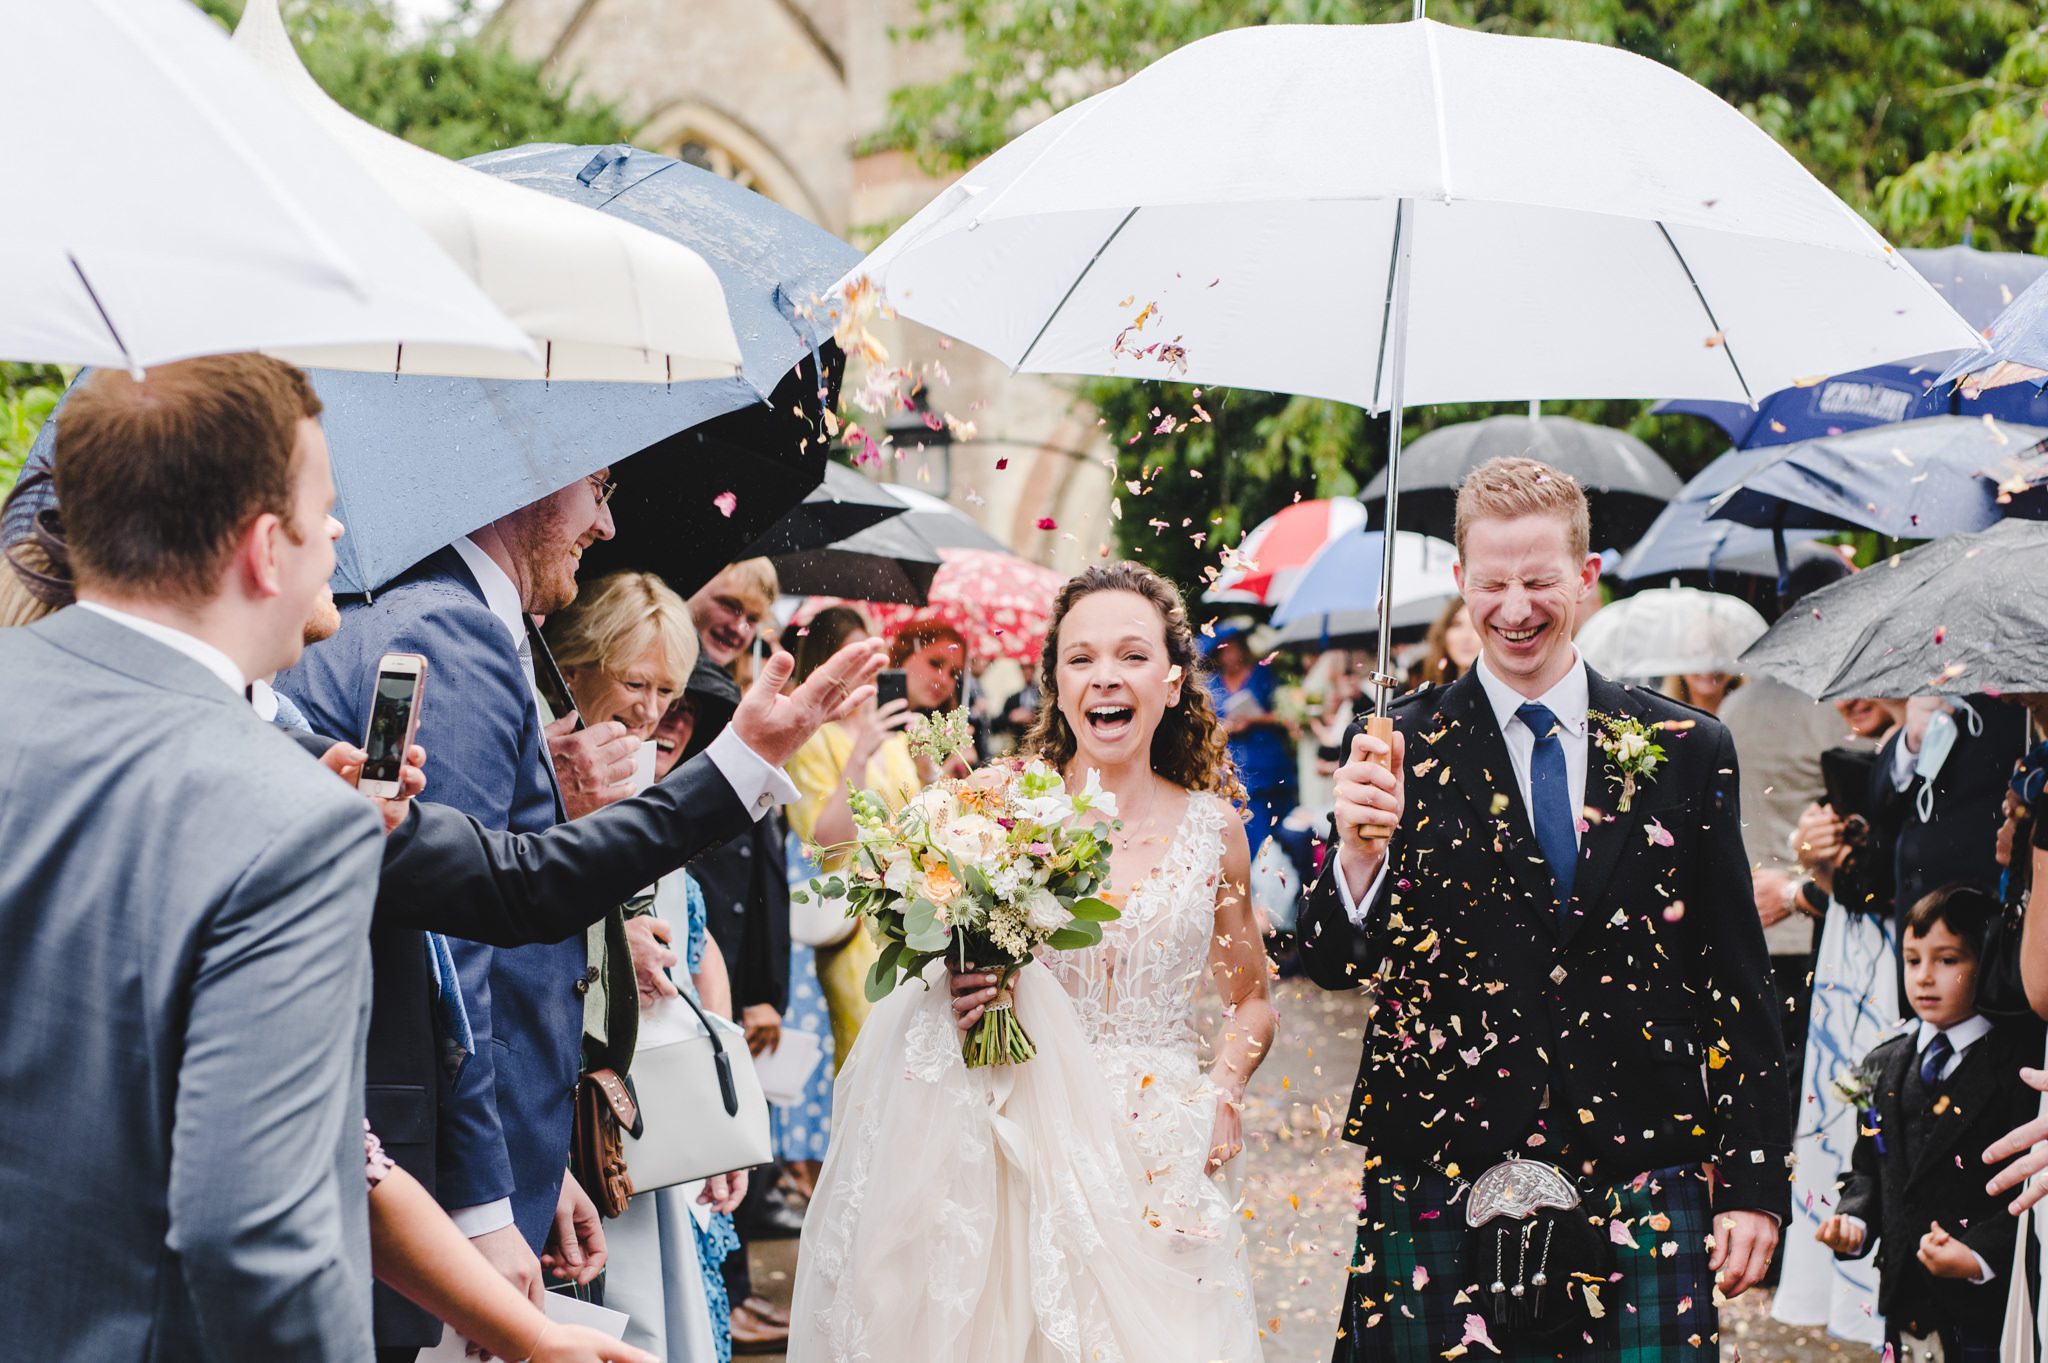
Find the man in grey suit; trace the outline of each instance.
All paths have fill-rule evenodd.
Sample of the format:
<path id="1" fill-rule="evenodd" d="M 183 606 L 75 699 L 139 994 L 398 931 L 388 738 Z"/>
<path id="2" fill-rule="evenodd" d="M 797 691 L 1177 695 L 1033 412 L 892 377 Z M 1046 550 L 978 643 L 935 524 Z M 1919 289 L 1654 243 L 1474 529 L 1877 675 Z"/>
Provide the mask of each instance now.
<path id="1" fill-rule="evenodd" d="M 297 659 L 303 626 L 334 565 L 333 490 L 315 396 L 298 370 L 257 356 L 224 356 L 157 367 L 143 381 L 101 370 L 72 395 L 58 442 L 57 472 L 80 604 L 0 637 L 0 1037 L 0 1233 L 19 1249 L 0 1261 L 0 1356 L 111 1361 L 268 1358 L 362 1360 L 371 1353 L 362 1063 L 369 1002 L 368 930 L 383 842 L 377 813 L 250 710 L 244 687 Z"/>

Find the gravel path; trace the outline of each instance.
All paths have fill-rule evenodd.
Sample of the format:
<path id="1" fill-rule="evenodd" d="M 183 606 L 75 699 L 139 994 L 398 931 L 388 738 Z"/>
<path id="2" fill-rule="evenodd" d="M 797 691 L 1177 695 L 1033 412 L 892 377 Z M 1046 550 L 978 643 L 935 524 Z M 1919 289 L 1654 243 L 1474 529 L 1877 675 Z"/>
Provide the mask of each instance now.
<path id="1" fill-rule="evenodd" d="M 1327 1359 L 1352 1242 L 1352 1203 L 1358 1188 L 1361 1153 L 1338 1134 L 1357 1064 L 1360 1022 L 1356 997 L 1327 994 L 1304 981 L 1290 980 L 1274 985 L 1282 1026 L 1273 1052 L 1254 1080 L 1244 1114 L 1248 1167 L 1244 1206 L 1267 1363 L 1320 1363 Z M 1721 1357 L 1724 1363 L 1813 1363 L 1826 1359 L 1858 1360 L 1873 1357 L 1867 1350 L 1769 1321 L 1767 1293 L 1755 1292 L 1723 1308 Z M 783 1241 L 754 1246 L 756 1283 L 780 1302 L 788 1300 L 797 1242 Z"/>

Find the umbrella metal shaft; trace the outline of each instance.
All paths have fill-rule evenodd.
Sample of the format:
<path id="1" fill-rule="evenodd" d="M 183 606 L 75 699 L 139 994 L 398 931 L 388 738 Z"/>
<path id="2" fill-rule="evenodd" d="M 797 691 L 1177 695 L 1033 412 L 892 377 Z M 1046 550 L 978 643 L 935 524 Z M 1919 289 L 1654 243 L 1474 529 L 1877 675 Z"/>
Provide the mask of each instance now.
<path id="1" fill-rule="evenodd" d="M 1386 717 L 1397 679 L 1392 674 L 1391 620 L 1397 537 L 1406 359 L 1406 337 L 1414 213 L 1412 200 L 1398 200 L 1394 237 L 1390 318 L 1384 333 L 1392 347 L 1389 404 L 1389 445 L 1383 533 L 1383 551 L 1375 677 L 1375 715 Z"/>

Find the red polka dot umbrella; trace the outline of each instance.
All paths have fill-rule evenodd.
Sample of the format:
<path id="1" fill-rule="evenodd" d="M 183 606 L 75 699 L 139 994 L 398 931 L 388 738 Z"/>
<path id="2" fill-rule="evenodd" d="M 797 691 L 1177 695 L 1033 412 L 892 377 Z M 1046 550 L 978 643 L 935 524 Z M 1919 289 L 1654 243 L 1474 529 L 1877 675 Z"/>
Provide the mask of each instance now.
<path id="1" fill-rule="evenodd" d="M 967 639 L 976 667 L 1003 657 L 1014 660 L 1028 668 L 1036 664 L 1048 627 L 1054 599 L 1065 577 L 1007 552 L 941 547 L 942 564 L 932 581 L 926 606 L 863 602 L 815 597 L 808 599 L 795 618 L 806 623 L 817 611 L 831 605 L 848 604 L 860 608 L 884 635 L 893 635 L 913 620 L 938 619 L 956 628 Z"/>

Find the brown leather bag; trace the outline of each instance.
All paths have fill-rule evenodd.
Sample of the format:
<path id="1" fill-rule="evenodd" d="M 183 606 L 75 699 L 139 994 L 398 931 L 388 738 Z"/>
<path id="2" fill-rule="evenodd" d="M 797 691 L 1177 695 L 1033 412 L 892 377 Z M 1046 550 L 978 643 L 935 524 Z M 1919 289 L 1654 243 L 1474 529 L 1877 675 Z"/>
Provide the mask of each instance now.
<path id="1" fill-rule="evenodd" d="M 615 1218 L 623 1214 L 634 1190 L 624 1155 L 623 1134 L 641 1135 L 641 1122 L 636 1101 L 624 1079 L 613 1069 L 600 1069 L 582 1076 L 576 1089 L 572 1148 L 579 1181 L 604 1217 Z"/>

